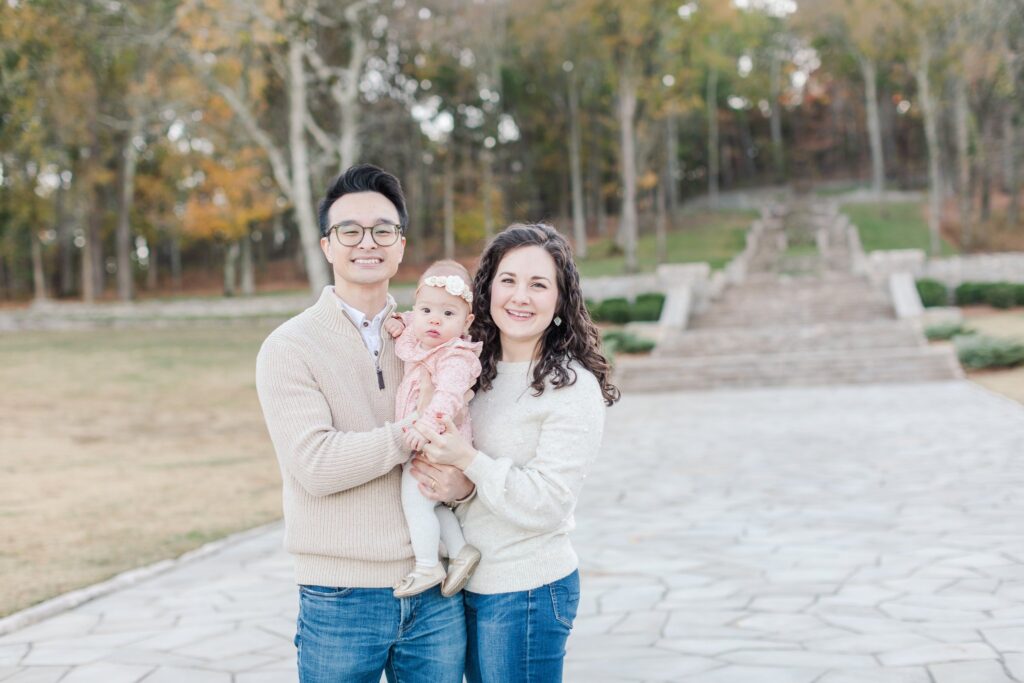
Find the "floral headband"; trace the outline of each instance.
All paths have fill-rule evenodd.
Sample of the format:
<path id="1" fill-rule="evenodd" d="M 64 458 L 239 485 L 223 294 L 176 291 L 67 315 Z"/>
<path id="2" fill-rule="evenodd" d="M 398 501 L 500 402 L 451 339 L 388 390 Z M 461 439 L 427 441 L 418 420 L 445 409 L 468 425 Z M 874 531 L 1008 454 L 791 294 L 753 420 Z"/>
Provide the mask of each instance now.
<path id="1" fill-rule="evenodd" d="M 471 289 L 463 279 L 457 275 L 452 275 L 444 276 L 439 275 L 425 277 L 422 284 L 442 288 L 448 293 L 454 296 L 464 299 L 467 303 L 472 304 L 473 296 Z"/>

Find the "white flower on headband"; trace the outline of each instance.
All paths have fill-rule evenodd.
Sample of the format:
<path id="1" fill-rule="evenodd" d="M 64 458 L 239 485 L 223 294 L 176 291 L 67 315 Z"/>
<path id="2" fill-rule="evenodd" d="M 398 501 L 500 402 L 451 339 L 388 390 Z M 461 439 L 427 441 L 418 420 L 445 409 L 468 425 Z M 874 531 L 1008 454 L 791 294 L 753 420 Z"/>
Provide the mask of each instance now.
<path id="1" fill-rule="evenodd" d="M 437 287 L 444 288 L 446 292 L 454 296 L 462 298 L 468 303 L 472 304 L 473 296 L 471 290 L 464 280 L 459 275 L 450 275 L 448 276 L 430 276 L 424 279 L 424 284 Z"/>

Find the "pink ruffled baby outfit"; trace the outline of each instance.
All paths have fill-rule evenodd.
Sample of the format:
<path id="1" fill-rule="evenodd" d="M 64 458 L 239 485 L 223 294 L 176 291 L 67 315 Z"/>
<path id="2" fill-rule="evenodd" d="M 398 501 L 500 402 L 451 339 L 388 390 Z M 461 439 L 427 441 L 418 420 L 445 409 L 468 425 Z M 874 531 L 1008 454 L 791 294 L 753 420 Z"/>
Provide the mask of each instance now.
<path id="1" fill-rule="evenodd" d="M 419 400 L 421 369 L 425 368 L 430 376 L 434 392 L 428 407 L 419 418 L 437 432 L 443 433 L 443 424 L 435 417 L 439 413 L 453 417 L 462 409 L 465 394 L 475 383 L 481 371 L 479 357 L 483 343 L 456 338 L 431 349 L 422 346 L 412 333 L 411 320 L 403 313 L 406 329 L 396 341 L 395 351 L 397 356 L 405 362 L 405 375 L 397 390 L 396 401 L 396 419 L 400 421 L 415 411 Z M 469 412 L 465 411 L 465 418 L 457 425 L 461 434 L 471 441 L 472 436 Z"/>
<path id="2" fill-rule="evenodd" d="M 428 371 L 434 393 L 429 404 L 418 419 L 440 433 L 444 431 L 443 423 L 437 417 L 438 413 L 454 418 L 461 410 L 465 417 L 456 425 L 467 441 L 473 438 L 468 410 L 462 410 L 465 394 L 475 383 L 481 371 L 479 356 L 483 344 L 456 337 L 432 349 L 422 346 L 413 334 L 411 316 L 406 313 L 401 316 L 406 328 L 396 341 L 395 352 L 405 363 L 405 375 L 397 390 L 396 401 L 396 419 L 400 420 L 416 411 L 420 395 L 422 369 Z M 410 470 L 410 462 L 403 465 L 402 484 L 402 502 L 417 566 L 434 566 L 438 563 L 439 543 L 443 541 L 449 557 L 454 558 L 466 546 L 461 526 L 449 507 L 436 508 L 438 503 L 423 496 Z"/>

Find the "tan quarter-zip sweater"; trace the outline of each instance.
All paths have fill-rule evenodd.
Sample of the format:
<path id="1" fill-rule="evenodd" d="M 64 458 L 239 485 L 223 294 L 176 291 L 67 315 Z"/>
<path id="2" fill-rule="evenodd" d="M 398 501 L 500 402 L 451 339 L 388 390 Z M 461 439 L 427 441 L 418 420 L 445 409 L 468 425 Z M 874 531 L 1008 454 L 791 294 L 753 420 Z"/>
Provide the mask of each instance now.
<path id="1" fill-rule="evenodd" d="M 256 365 L 257 392 L 282 473 L 286 549 L 295 557 L 296 583 L 345 587 L 391 587 L 413 568 L 414 560 L 400 499 L 401 464 L 410 457 L 401 432 L 412 420 L 394 423 L 395 395 L 403 375 L 403 363 L 395 354 L 391 336 L 383 334 L 378 371 L 357 328 L 334 300 L 333 287 L 326 287 L 315 304 L 274 330 L 261 346 Z M 388 314 L 395 308 L 390 295 Z"/>

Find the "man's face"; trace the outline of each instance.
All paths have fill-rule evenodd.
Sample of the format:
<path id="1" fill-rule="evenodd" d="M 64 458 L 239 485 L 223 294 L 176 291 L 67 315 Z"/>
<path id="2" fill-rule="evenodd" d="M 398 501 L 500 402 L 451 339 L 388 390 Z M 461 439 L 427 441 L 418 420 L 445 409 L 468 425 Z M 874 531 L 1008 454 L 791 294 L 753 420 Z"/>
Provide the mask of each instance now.
<path id="1" fill-rule="evenodd" d="M 360 285 L 370 285 L 388 281 L 394 276 L 403 257 L 406 240 L 403 235 L 391 246 L 381 246 L 375 243 L 369 231 L 364 231 L 359 243 L 354 246 L 344 246 L 333 229 L 326 238 L 321 238 L 321 246 L 327 259 L 332 265 L 336 283 L 344 282 Z M 350 230 L 361 230 L 360 226 L 369 228 L 384 223 L 399 225 L 398 209 L 386 198 L 377 192 L 360 192 L 343 195 L 332 204 L 328 212 L 328 226 L 344 225 Z"/>

